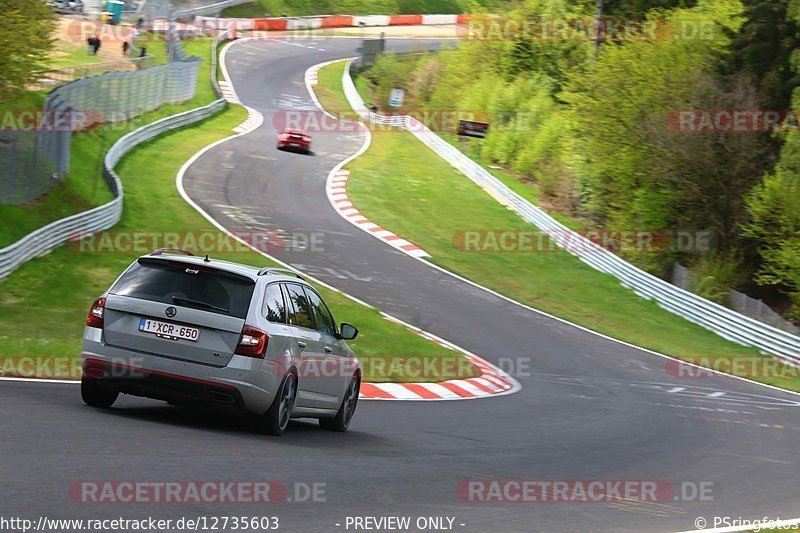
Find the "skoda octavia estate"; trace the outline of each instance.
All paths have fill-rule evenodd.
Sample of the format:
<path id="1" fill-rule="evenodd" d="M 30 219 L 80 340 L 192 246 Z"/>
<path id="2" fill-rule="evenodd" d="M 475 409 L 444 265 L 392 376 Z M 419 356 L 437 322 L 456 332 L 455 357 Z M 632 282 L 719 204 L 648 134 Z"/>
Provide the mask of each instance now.
<path id="1" fill-rule="evenodd" d="M 265 433 L 279 435 L 285 431 L 290 418 L 317 418 L 322 428 L 346 432 L 356 409 L 361 379 L 361 365 L 345 341 L 356 338 L 358 330 L 347 322 L 337 326 L 330 310 L 316 290 L 299 275 L 285 269 L 254 267 L 194 256 L 184 251 L 162 249 L 137 259 L 90 308 L 83 338 L 81 391 L 84 402 L 94 407 L 110 407 L 121 393 L 163 400 L 173 404 L 214 408 L 255 415 L 256 426 Z"/>

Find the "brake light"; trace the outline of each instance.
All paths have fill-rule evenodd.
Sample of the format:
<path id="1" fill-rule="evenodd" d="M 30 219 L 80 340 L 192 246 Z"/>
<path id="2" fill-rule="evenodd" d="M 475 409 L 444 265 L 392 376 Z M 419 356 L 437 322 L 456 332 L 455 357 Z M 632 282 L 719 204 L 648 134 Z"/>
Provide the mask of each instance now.
<path id="1" fill-rule="evenodd" d="M 235 351 L 236 354 L 256 358 L 264 358 L 269 338 L 265 332 L 250 326 L 245 325 L 243 329 L 241 338 Z"/>
<path id="2" fill-rule="evenodd" d="M 105 298 L 98 298 L 92 305 L 88 314 L 86 322 L 87 326 L 99 328 L 103 328 L 104 307 L 106 300 Z"/>

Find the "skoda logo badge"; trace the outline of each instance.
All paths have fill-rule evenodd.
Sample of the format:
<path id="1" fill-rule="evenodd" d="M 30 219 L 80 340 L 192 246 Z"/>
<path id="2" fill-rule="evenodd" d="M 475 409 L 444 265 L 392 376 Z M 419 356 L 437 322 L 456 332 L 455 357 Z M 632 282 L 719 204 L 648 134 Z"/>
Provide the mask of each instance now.
<path id="1" fill-rule="evenodd" d="M 177 313 L 177 309 L 174 307 L 171 306 L 166 309 L 165 313 L 167 317 L 174 317 Z"/>

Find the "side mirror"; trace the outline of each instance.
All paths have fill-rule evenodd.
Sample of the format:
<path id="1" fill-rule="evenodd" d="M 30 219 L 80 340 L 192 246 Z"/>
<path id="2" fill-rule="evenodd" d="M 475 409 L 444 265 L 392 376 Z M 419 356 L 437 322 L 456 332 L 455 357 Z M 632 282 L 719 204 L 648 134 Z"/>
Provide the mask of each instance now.
<path id="1" fill-rule="evenodd" d="M 352 340 L 356 338 L 358 334 L 358 329 L 354 326 L 350 324 L 346 323 L 342 323 L 340 329 L 341 333 L 340 334 L 340 338 L 346 340 Z"/>

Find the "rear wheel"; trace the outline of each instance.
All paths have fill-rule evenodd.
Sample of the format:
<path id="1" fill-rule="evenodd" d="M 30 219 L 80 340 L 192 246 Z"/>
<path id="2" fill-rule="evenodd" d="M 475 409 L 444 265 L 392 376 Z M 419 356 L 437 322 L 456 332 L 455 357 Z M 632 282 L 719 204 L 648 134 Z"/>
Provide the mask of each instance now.
<path id="1" fill-rule="evenodd" d="M 103 389 L 98 386 L 95 379 L 86 377 L 82 377 L 81 384 L 81 395 L 84 402 L 89 405 L 95 407 L 108 408 L 115 402 L 120 392 Z"/>
<path id="2" fill-rule="evenodd" d="M 358 400 L 360 387 L 360 376 L 354 376 L 351 381 L 339 410 L 334 418 L 322 419 L 319 420 L 320 427 L 326 430 L 332 431 L 343 432 L 347 430 L 355 412 Z"/>
<path id="3" fill-rule="evenodd" d="M 259 431 L 271 435 L 278 436 L 284 433 L 288 425 L 295 399 L 297 387 L 296 377 L 292 373 L 288 373 L 285 377 L 271 407 L 262 415 L 258 418 L 257 425 Z"/>

